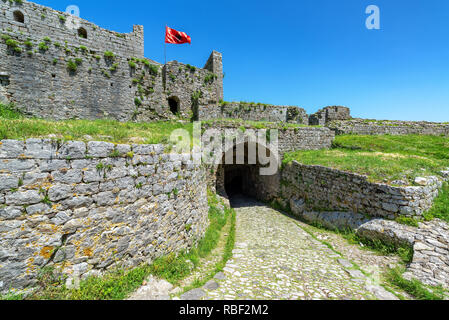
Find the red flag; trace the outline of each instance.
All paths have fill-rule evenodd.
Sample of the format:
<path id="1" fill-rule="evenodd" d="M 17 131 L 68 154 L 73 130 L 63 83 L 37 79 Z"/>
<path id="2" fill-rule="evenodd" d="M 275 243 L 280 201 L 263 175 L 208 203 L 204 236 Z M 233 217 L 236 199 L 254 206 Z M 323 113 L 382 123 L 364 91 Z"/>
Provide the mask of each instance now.
<path id="1" fill-rule="evenodd" d="M 166 27 L 166 35 L 165 42 L 167 43 L 176 44 L 180 44 L 187 43 L 191 44 L 191 37 L 186 34 L 186 33 L 175 30 L 168 27 Z"/>

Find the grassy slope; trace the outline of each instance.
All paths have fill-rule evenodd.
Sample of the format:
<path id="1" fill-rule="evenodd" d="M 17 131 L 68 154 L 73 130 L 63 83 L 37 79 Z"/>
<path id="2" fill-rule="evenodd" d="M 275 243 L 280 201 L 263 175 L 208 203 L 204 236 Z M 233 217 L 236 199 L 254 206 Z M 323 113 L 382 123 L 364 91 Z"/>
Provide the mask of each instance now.
<path id="1" fill-rule="evenodd" d="M 311 165 L 321 165 L 351 172 L 367 175 L 370 181 L 391 183 L 396 180 L 403 180 L 412 183 L 416 177 L 421 176 L 435 175 L 443 169 L 449 167 L 449 137 L 411 135 L 401 136 L 366 136 L 344 135 L 336 137 L 332 150 L 299 151 L 286 154 L 284 162 L 295 160 L 301 163 Z"/>
<path id="2" fill-rule="evenodd" d="M 46 137 L 51 134 L 62 140 L 97 140 L 118 143 L 141 143 L 152 144 L 168 142 L 171 133 L 176 129 L 186 129 L 192 135 L 193 128 L 191 123 L 179 123 L 174 121 L 145 123 L 124 123 L 113 120 L 79 120 L 51 121 L 40 119 L 30 119 L 24 117 L 11 106 L 0 105 L 0 140 L 5 139 L 23 139 L 37 137 Z M 86 135 L 92 138 L 86 139 Z M 131 138 L 140 138 L 138 139 L 130 139 Z"/>

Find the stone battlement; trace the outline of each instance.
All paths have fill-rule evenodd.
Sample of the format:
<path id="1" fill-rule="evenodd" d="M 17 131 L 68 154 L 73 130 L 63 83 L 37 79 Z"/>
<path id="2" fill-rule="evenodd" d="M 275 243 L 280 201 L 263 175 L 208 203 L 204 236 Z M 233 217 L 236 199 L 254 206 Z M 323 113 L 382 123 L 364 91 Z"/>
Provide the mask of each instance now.
<path id="1" fill-rule="evenodd" d="M 223 71 L 221 54 L 213 51 L 204 68 L 199 68 L 176 62 L 170 62 L 164 65 L 144 57 L 144 35 L 143 26 L 134 26 L 132 32 L 123 34 L 103 29 L 83 19 L 26 1 L 22 3 L 4 1 L 0 3 L 0 26 L 1 30 L 0 51 L 2 58 L 0 62 L 0 101 L 14 103 L 18 109 L 27 115 L 58 120 L 67 119 L 87 119 L 110 118 L 122 121 L 146 121 L 185 118 L 194 118 L 198 108 L 207 104 L 217 104 L 223 97 Z"/>

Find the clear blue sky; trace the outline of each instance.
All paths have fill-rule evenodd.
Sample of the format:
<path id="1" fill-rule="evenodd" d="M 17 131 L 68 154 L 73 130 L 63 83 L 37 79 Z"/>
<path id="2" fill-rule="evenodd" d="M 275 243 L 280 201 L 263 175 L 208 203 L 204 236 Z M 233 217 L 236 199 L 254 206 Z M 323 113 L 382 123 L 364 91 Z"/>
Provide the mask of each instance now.
<path id="1" fill-rule="evenodd" d="M 311 113 L 326 105 L 343 105 L 352 108 L 352 116 L 367 118 L 442 121 L 449 121 L 449 0 L 278 0 L 274 1 L 248 0 L 199 1 L 195 0 L 148 1 L 140 0 L 129 1 L 83 0 L 36 0 L 36 2 L 63 11 L 69 5 L 74 4 L 79 6 L 82 18 L 89 20 L 105 28 L 120 32 L 131 32 L 133 24 L 142 24 L 145 28 L 145 56 L 163 63 L 164 29 L 166 24 L 173 28 L 187 32 L 192 38 L 192 45 L 169 45 L 167 50 L 168 60 L 175 60 L 202 67 L 213 49 L 223 53 L 225 77 L 225 101 L 250 101 L 276 104 L 301 106 Z M 367 30 L 365 26 L 365 8 L 372 3 L 380 8 L 381 30 Z"/>

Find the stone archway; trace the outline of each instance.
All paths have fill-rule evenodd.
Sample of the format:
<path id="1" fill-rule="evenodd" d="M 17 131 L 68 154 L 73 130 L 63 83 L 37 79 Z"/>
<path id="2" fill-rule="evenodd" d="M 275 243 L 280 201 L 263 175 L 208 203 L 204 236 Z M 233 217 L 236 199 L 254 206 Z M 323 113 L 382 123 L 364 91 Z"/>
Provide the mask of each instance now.
<path id="1" fill-rule="evenodd" d="M 265 175 L 261 174 L 261 169 L 267 165 L 262 165 L 258 155 L 252 159 L 248 155 L 249 148 L 257 149 L 261 147 L 265 149 L 267 157 L 271 155 L 271 150 L 265 146 L 258 143 L 250 142 L 245 142 L 240 144 L 236 144 L 225 152 L 223 154 L 221 164 L 218 166 L 216 174 L 216 189 L 219 194 L 231 200 L 232 197 L 239 196 L 251 197 L 263 201 L 270 201 L 277 197 L 280 187 L 280 173 L 279 168 L 276 173 L 271 175 Z M 242 163 L 237 163 L 237 153 L 240 148 L 244 153 Z M 232 163 L 226 162 L 226 156 L 232 151 L 233 159 Z M 271 159 L 276 162 L 277 169 L 279 167 L 279 159 L 276 157 Z"/>
<path id="2" fill-rule="evenodd" d="M 13 17 L 14 21 L 21 23 L 25 23 L 25 17 L 23 13 L 19 10 L 17 10 L 13 12 Z"/>
<path id="3" fill-rule="evenodd" d="M 87 33 L 86 29 L 85 29 L 81 27 L 82 28 L 79 28 L 77 32 L 78 32 L 78 36 L 82 38 L 87 39 L 88 36 Z"/>

